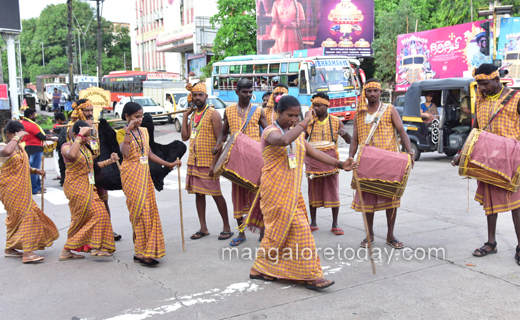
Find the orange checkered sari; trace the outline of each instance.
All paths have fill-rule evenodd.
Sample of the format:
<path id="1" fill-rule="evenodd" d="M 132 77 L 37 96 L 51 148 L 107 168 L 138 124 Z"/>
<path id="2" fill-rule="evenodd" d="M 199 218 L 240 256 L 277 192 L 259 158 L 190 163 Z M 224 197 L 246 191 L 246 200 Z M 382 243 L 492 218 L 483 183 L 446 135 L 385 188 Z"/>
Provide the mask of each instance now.
<path id="1" fill-rule="evenodd" d="M 30 177 L 30 169 L 28 156 L 24 150 L 20 149 L 12 154 L 3 165 L 0 170 L 0 200 L 3 204 L 7 213 L 6 222 L 6 249 L 16 249 L 27 251 L 44 250 L 44 248 L 52 245 L 55 240 L 59 238 L 59 234 L 55 225 L 40 209 L 32 198 L 32 193 Z"/>
<path id="2" fill-rule="evenodd" d="M 136 135 L 135 140 L 132 135 L 129 154 L 123 160 L 121 167 L 121 173 L 122 187 L 127 199 L 127 206 L 130 213 L 130 220 L 133 230 L 134 245 L 135 255 L 142 255 L 146 258 L 156 259 L 165 256 L 165 247 L 163 233 L 155 196 L 155 192 L 153 182 L 151 177 L 149 164 L 141 164 L 139 158 L 142 157 L 140 146 L 144 146 L 144 157 L 148 158 L 150 150 L 149 143 L 149 136 L 146 128 L 139 128 L 141 135 Z"/>
<path id="3" fill-rule="evenodd" d="M 109 252 L 115 252 L 115 246 L 113 232 L 111 222 L 105 206 L 103 202 L 99 197 L 95 186 L 89 183 L 88 175 L 94 165 L 93 157 L 89 150 L 86 146 L 82 146 L 76 159 L 72 160 L 65 157 L 65 151 L 72 147 L 72 143 L 68 142 L 63 145 L 61 150 L 63 155 L 66 167 L 66 175 L 64 183 L 64 191 L 65 195 L 69 201 L 69 206 L 71 214 L 71 224 L 69 228 L 67 242 L 63 248 L 76 251 L 89 251 L 92 249 L 100 249 Z"/>
<path id="4" fill-rule="evenodd" d="M 264 216 L 265 230 L 265 235 L 261 243 L 253 268 L 263 274 L 278 278 L 294 280 L 315 280 L 323 276 L 320 260 L 316 253 L 316 249 L 313 236 L 311 234 L 306 211 L 306 207 L 301 192 L 301 184 L 304 167 L 305 148 L 303 134 L 293 143 L 297 160 L 297 169 L 289 169 L 286 147 L 269 145 L 267 138 L 271 132 L 280 130 L 275 126 L 269 126 L 264 132 L 262 139 L 264 166 L 262 170 L 262 177 L 260 191 L 261 200 L 260 205 Z"/>

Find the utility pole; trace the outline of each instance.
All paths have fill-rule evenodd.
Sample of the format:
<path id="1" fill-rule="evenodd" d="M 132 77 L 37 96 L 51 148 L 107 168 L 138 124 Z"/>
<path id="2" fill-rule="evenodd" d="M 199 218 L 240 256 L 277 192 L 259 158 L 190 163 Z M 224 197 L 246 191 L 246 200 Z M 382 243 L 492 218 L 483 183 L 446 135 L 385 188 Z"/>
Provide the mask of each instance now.
<path id="1" fill-rule="evenodd" d="M 103 77 L 102 71 L 102 67 L 101 46 L 102 42 L 101 35 L 101 31 L 102 33 L 101 27 L 101 23 L 100 4 L 101 0 L 96 0 L 97 6 L 97 29 L 98 27 L 97 34 L 97 42 L 98 62 L 97 60 L 98 66 L 98 83 L 101 84 L 102 82 L 102 75 Z"/>
<path id="2" fill-rule="evenodd" d="M 72 101 L 75 101 L 74 81 L 73 66 L 73 61 L 72 38 L 72 0 L 67 0 L 68 9 L 67 12 L 67 18 L 68 32 L 67 37 L 68 49 L 69 71 L 69 86 L 70 96 L 69 96 Z"/>
<path id="3" fill-rule="evenodd" d="M 79 29 L 77 30 L 78 32 L 78 37 L 79 53 L 79 63 L 80 75 L 82 75 L 82 67 L 81 50 L 81 37 Z"/>

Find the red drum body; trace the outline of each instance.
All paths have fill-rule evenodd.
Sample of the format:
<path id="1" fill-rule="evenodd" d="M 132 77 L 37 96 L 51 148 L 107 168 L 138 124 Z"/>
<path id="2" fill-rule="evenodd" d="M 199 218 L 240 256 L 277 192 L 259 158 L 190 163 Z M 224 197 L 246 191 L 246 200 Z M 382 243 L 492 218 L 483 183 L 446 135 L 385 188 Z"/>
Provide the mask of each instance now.
<path id="1" fill-rule="evenodd" d="M 310 179 L 323 177 L 339 173 L 339 169 L 337 167 L 324 164 L 312 158 L 305 156 L 306 177 Z M 323 152 L 334 158 L 339 159 L 339 156 L 337 152 L 336 146 L 333 142 L 323 141 L 308 142 L 319 151 Z"/>

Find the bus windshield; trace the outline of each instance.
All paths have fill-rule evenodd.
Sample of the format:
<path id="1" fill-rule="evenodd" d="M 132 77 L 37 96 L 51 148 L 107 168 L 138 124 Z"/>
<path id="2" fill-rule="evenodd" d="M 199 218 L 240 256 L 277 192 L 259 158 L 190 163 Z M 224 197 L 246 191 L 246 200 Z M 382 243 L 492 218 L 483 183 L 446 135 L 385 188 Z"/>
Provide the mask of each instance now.
<path id="1" fill-rule="evenodd" d="M 353 89 L 354 83 L 351 74 L 350 68 L 341 66 L 327 66 L 325 67 L 316 67 L 316 76 L 310 76 L 310 88 L 312 93 L 320 92 L 335 91 L 342 91 L 345 89 Z"/>
<path id="2" fill-rule="evenodd" d="M 95 82 L 79 82 L 77 85 L 77 87 L 79 91 L 93 87 L 96 87 L 97 83 Z"/>

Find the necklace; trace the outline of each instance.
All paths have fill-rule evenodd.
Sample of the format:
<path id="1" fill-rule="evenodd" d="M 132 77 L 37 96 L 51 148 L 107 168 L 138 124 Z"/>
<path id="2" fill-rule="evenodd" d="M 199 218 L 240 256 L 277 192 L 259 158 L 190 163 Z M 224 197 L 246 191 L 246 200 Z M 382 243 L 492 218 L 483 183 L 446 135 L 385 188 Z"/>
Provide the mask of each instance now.
<path id="1" fill-rule="evenodd" d="M 251 105 L 251 104 L 246 108 L 244 109 L 238 106 L 238 105 L 237 103 L 237 108 L 239 116 L 241 116 L 242 117 L 249 109 Z"/>
<path id="2" fill-rule="evenodd" d="M 498 100 L 502 93 L 504 89 L 504 86 L 502 85 L 500 92 L 494 95 L 488 95 L 486 98 L 492 101 L 494 101 Z"/>
<path id="3" fill-rule="evenodd" d="M 365 123 L 368 124 L 372 123 L 374 121 L 375 117 L 379 112 L 381 108 L 382 104 L 381 101 L 380 103 L 377 110 L 372 114 L 368 113 L 368 108 L 367 110 L 367 114 L 365 118 Z"/>

